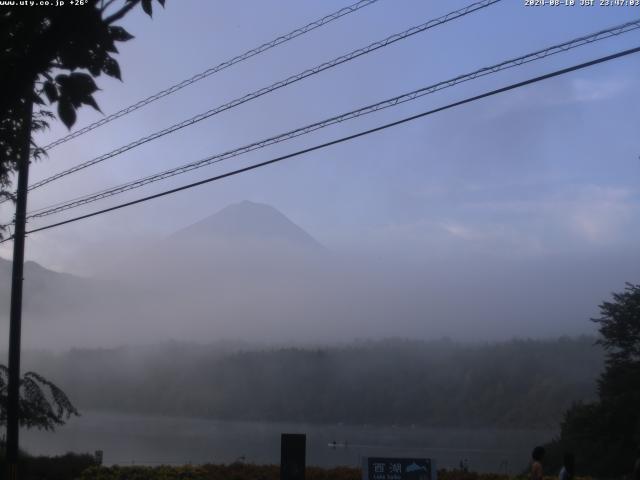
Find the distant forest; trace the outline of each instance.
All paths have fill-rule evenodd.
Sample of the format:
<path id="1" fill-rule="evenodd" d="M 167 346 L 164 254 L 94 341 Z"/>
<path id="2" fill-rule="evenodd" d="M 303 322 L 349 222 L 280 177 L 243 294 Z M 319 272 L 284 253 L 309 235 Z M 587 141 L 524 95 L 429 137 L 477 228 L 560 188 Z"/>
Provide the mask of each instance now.
<path id="1" fill-rule="evenodd" d="M 85 350 L 72 350 L 63 354 L 25 353 L 24 367 L 45 375 L 66 391 L 80 411 L 94 410 L 231 419 L 329 423 L 480 427 L 557 427 L 565 410 L 573 403 L 595 398 L 596 378 L 603 368 L 603 354 L 591 336 L 553 340 L 515 340 L 501 343 L 461 344 L 446 340 L 429 342 L 396 339 L 322 348 L 277 348 L 265 349 L 179 343 L 170 343 L 150 347 Z"/>

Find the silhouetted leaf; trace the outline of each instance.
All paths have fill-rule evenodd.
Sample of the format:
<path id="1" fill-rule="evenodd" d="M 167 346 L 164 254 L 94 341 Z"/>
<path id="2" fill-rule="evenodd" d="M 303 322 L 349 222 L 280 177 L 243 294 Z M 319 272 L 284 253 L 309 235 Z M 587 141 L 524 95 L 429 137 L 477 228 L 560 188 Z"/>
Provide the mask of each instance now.
<path id="1" fill-rule="evenodd" d="M 34 92 L 33 96 L 33 100 L 34 104 L 41 105 L 45 105 L 45 102 L 41 99 L 40 95 L 39 95 Z"/>
<path id="2" fill-rule="evenodd" d="M 79 96 L 74 96 L 70 98 L 69 99 L 70 102 L 72 106 L 76 109 L 80 108 L 80 107 L 83 102 L 83 98 L 78 95 Z"/>
<path id="3" fill-rule="evenodd" d="M 38 114 L 44 118 L 48 118 L 51 119 L 55 118 L 55 116 L 52 112 L 45 110 L 39 110 Z"/>
<path id="4" fill-rule="evenodd" d="M 111 53 L 119 53 L 119 51 L 115 45 L 110 45 L 104 49 L 106 50 L 104 51 Z"/>
<path id="5" fill-rule="evenodd" d="M 83 73 L 72 73 L 69 77 L 69 83 L 70 87 L 80 94 L 85 95 L 94 93 L 98 88 L 93 79 L 90 75 Z"/>
<path id="6" fill-rule="evenodd" d="M 105 29 L 104 35 L 101 36 L 100 43 L 103 47 L 104 52 L 115 53 L 119 52 L 115 46 L 115 40 L 107 29 Z"/>
<path id="7" fill-rule="evenodd" d="M 61 98 L 58 104 L 58 113 L 59 117 L 63 122 L 69 130 L 76 120 L 76 113 L 74 108 L 69 100 Z"/>
<path id="8" fill-rule="evenodd" d="M 55 85 L 51 81 L 47 81 L 46 83 L 45 81 L 43 88 L 46 95 L 50 103 L 51 103 L 55 102 L 58 98 L 58 91 Z"/>
<path id="9" fill-rule="evenodd" d="M 158 0 L 158 4 L 159 2 L 164 9 L 165 4 L 165 0 Z"/>
<path id="10" fill-rule="evenodd" d="M 95 76 L 99 76 L 101 72 L 101 66 L 96 63 L 90 64 L 87 68 L 92 75 Z"/>
<path id="11" fill-rule="evenodd" d="M 78 69 L 82 65 L 86 62 L 87 53 L 80 48 L 75 44 L 70 44 L 61 49 L 59 53 L 60 62 L 64 65 L 65 69 L 72 70 Z"/>
<path id="12" fill-rule="evenodd" d="M 115 59 L 110 57 L 105 60 L 103 67 L 103 71 L 108 75 L 115 78 L 121 80 L 121 73 L 119 65 Z"/>
<path id="13" fill-rule="evenodd" d="M 113 40 L 123 42 L 129 41 L 135 37 L 129 33 L 123 28 L 119 26 L 109 26 L 109 32 Z"/>
<path id="14" fill-rule="evenodd" d="M 64 74 L 59 74 L 61 75 L 57 75 L 55 78 L 56 83 L 62 87 L 64 87 L 67 85 L 69 76 Z"/>
<path id="15" fill-rule="evenodd" d="M 148 14 L 151 18 L 152 14 L 152 0 L 142 0 L 141 2 L 144 12 Z"/>
<path id="16" fill-rule="evenodd" d="M 83 99 L 83 103 L 84 103 L 91 106 L 96 110 L 102 113 L 102 112 L 99 107 L 92 95 L 89 95 Z"/>

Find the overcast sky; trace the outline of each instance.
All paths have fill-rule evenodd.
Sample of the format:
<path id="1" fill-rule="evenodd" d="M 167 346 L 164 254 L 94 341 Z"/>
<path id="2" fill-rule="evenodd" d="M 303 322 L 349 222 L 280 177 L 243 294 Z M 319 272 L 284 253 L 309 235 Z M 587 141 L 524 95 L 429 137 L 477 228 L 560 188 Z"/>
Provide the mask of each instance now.
<path id="1" fill-rule="evenodd" d="M 607 272 L 605 291 L 621 288 L 637 269 L 620 258 L 639 253 L 640 214 L 638 116 L 640 109 L 640 57 L 632 56 L 500 95 L 282 163 L 140 205 L 29 236 L 26 257 L 59 270 L 90 275 L 131 246 L 155 240 L 207 216 L 229 204 L 246 199 L 273 205 L 331 250 L 422 262 L 450 260 L 460 266 L 470 254 L 476 260 L 555 262 L 558 258 L 606 264 L 609 257 L 617 259 Z M 318 120 L 638 17 L 638 7 L 526 7 L 523 0 L 506 0 L 477 13 L 417 35 L 216 116 L 30 193 L 29 209 L 38 208 L 214 154 Z M 137 38 L 119 47 L 123 82 L 99 77 L 98 103 L 107 114 L 348 4 L 344 1 L 240 1 L 168 0 L 165 10 L 156 8 L 152 21 L 138 10 L 122 23 Z M 381 0 L 371 6 L 216 75 L 52 150 L 49 158 L 31 167 L 32 182 L 94 157 L 150 133 L 367 44 L 470 3 L 462 1 Z M 32 228 L 183 184 L 413 114 L 519 80 L 639 45 L 640 32 L 634 32 L 429 95 L 419 100 L 146 187 L 115 198 L 31 223 Z M 102 117 L 87 107 L 81 111 L 74 130 Z M 44 144 L 67 133 L 58 123 L 37 139 Z M 12 212 L 4 203 L 0 216 L 9 220 Z M 3 244 L 0 255 L 10 257 L 10 244 Z"/>

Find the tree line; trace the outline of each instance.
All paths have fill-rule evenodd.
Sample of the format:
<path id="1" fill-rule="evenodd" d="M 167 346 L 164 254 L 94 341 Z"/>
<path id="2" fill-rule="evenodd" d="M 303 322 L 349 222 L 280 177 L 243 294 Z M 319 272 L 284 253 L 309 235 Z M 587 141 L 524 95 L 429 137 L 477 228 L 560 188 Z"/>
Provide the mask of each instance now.
<path id="1" fill-rule="evenodd" d="M 172 343 L 150 347 L 86 350 L 77 349 L 58 355 L 41 353 L 24 358 L 31 366 L 56 381 L 82 410 L 101 410 L 242 420 L 364 424 L 449 426 L 534 427 L 555 428 L 572 402 L 593 400 L 596 396 L 595 380 L 603 367 L 603 349 L 594 346 L 595 337 L 581 337 L 552 340 L 523 340 L 486 344 L 461 344 L 446 340 L 436 341 L 384 340 L 321 348 L 227 348 L 211 345 Z"/>

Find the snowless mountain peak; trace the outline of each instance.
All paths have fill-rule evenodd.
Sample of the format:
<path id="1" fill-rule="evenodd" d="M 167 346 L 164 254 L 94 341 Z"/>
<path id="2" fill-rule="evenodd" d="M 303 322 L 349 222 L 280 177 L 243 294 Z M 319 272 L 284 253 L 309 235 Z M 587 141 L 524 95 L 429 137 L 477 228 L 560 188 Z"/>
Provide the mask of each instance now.
<path id="1" fill-rule="evenodd" d="M 232 241 L 254 241 L 258 242 L 271 241 L 283 242 L 292 245 L 302 247 L 323 248 L 313 237 L 278 210 L 272 206 L 245 200 L 239 203 L 232 204 L 194 224 L 175 233 L 171 238 L 175 239 L 190 238 Z"/>

